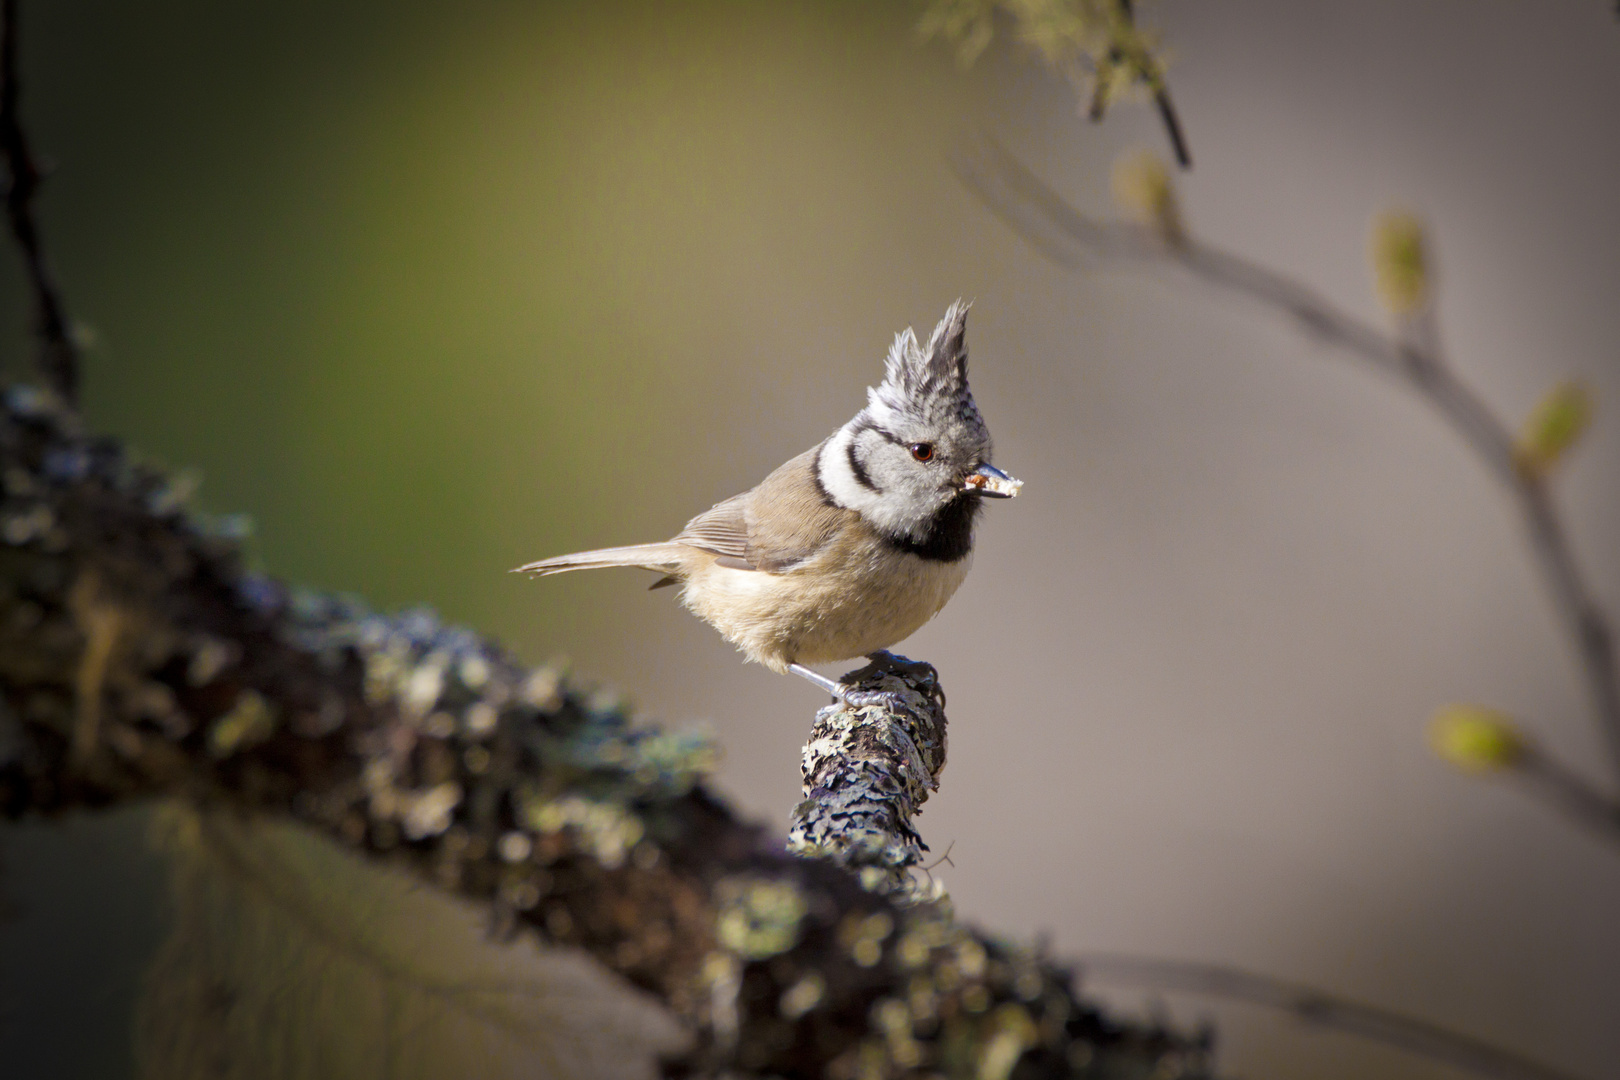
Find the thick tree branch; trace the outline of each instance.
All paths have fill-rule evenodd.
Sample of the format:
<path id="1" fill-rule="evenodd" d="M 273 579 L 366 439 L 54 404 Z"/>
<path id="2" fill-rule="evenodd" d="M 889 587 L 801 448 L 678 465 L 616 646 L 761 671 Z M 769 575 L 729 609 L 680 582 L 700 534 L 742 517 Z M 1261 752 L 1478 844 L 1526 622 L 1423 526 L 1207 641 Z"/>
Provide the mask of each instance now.
<path id="1" fill-rule="evenodd" d="M 997 143 L 984 138 L 974 149 L 958 154 L 953 162 L 960 178 L 1007 224 L 1053 261 L 1073 269 L 1124 259 L 1177 268 L 1194 278 L 1284 314 L 1309 335 L 1333 346 L 1407 386 L 1452 426 L 1514 499 L 1544 582 L 1575 649 L 1600 733 L 1608 745 L 1614 774 L 1620 778 L 1620 684 L 1612 626 L 1575 557 L 1543 472 L 1522 467 L 1513 432 L 1449 366 L 1430 334 L 1418 333 L 1409 338 L 1388 334 L 1345 313 L 1308 288 L 1280 274 L 1180 233 L 1168 238 L 1141 226 L 1100 222 L 1081 214 Z M 1584 802 L 1605 802 L 1620 816 L 1620 802 L 1590 789 Z M 1581 784 L 1569 770 L 1560 770 L 1570 783 Z"/>
<path id="2" fill-rule="evenodd" d="M 915 1068 L 997 1078 L 1069 1076 L 1091 1066 L 1133 1075 L 1207 1076 L 1208 1040 L 1113 1022 L 1076 997 L 1069 974 L 1038 955 L 957 926 L 945 904 L 912 903 L 871 891 L 833 862 L 792 857 L 758 827 L 738 819 L 703 784 L 710 749 L 701 741 L 631 727 L 622 712 L 594 708 L 553 671 L 525 669 L 469 631 L 443 626 L 425 611 L 384 618 L 354 600 L 301 592 L 243 570 L 236 541 L 180 505 L 179 488 L 108 440 L 89 438 L 55 396 L 18 387 L 0 403 L 0 808 L 13 817 L 173 796 L 228 810 L 287 816 L 349 845 L 357 855 L 398 864 L 490 910 L 493 923 L 584 948 L 606 966 L 664 1001 L 695 1033 L 695 1049 L 667 1067 L 670 1075 L 891 1076 Z M 943 753 L 942 714 L 936 744 L 915 725 L 908 736 L 924 760 Z M 854 850 L 833 827 L 820 834 L 829 852 Z M 866 712 L 854 729 L 897 719 Z"/>

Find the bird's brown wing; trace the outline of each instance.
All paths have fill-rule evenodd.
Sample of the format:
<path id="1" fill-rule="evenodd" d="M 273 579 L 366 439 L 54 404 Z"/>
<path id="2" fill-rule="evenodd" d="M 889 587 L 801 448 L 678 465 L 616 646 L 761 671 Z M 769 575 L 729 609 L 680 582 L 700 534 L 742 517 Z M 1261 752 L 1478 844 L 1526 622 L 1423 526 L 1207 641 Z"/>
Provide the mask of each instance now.
<path id="1" fill-rule="evenodd" d="M 717 555 L 723 564 L 740 569 L 757 569 L 748 559 L 748 541 L 745 505 L 752 492 L 746 492 L 723 501 L 693 518 L 672 541 L 690 546 Z"/>
<path id="2" fill-rule="evenodd" d="M 809 557 L 826 545 L 854 513 L 831 503 L 815 480 L 814 472 L 817 447 L 788 461 L 752 490 L 719 503 L 691 520 L 674 541 L 716 554 L 720 565 L 738 569 L 780 572 Z"/>
<path id="3" fill-rule="evenodd" d="M 830 542 L 855 514 L 832 503 L 814 475 L 819 446 L 792 459 L 777 469 L 750 493 L 746 509 L 748 528 L 747 560 L 760 569 L 780 573 L 814 555 Z"/>

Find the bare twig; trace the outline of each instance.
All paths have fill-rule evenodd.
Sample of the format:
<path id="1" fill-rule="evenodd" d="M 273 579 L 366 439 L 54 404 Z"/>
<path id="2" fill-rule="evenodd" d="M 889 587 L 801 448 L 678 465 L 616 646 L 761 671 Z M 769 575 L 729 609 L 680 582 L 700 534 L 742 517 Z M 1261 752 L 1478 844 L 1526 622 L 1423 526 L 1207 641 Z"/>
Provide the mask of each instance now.
<path id="1" fill-rule="evenodd" d="M 71 405 L 76 403 L 79 377 L 78 356 L 63 305 L 44 256 L 32 205 L 41 177 L 22 125 L 19 108 L 20 86 L 18 68 L 18 0 L 0 0 L 0 149 L 9 179 L 4 200 L 13 235 L 21 252 L 33 296 L 33 323 L 37 341 L 37 363 L 45 383 Z"/>
<path id="2" fill-rule="evenodd" d="M 1154 90 L 1155 105 L 1164 125 L 1178 164 L 1183 170 L 1190 170 L 1193 164 L 1189 147 L 1167 86 L 1161 85 Z"/>
<path id="3" fill-rule="evenodd" d="M 1138 48 L 1133 51 L 1130 58 L 1143 79 L 1151 88 L 1155 106 L 1165 127 L 1178 167 L 1189 171 L 1192 167 L 1190 149 L 1172 101 L 1160 62 L 1145 50 Z M 1120 8 L 1126 23 L 1134 29 L 1135 18 L 1132 0 L 1119 0 Z M 1092 112 L 1093 119 L 1101 120 L 1103 98 L 1100 94 Z"/>
<path id="4" fill-rule="evenodd" d="M 1548 801 L 1570 816 L 1612 840 L 1620 839 L 1620 804 L 1597 791 L 1585 780 L 1548 756 L 1540 748 L 1528 747 L 1525 754 L 1512 765 L 1510 774 L 1528 786 L 1532 794 Z"/>
<path id="5" fill-rule="evenodd" d="M 1608 744 L 1616 776 L 1620 778 L 1620 687 L 1610 623 L 1578 565 L 1542 473 L 1520 467 L 1512 431 L 1448 365 L 1432 342 L 1403 340 L 1352 317 L 1300 283 L 1243 258 L 1184 236 L 1169 244 L 1142 226 L 1096 222 L 1073 208 L 1001 146 L 986 137 L 976 149 L 956 155 L 953 163 L 961 179 L 999 216 L 1041 252 L 1062 265 L 1074 267 L 1127 258 L 1176 267 L 1201 281 L 1288 315 L 1308 335 L 1335 346 L 1406 385 L 1432 406 L 1477 454 L 1518 505 L 1541 574 L 1576 649 L 1597 723 Z M 1591 797 L 1613 805 L 1615 801 L 1591 791 Z"/>
<path id="6" fill-rule="evenodd" d="M 1307 987 L 1218 965 L 1098 953 L 1080 960 L 1082 978 L 1241 1001 L 1287 1012 L 1306 1023 L 1351 1034 L 1497 1080 L 1577 1080 L 1574 1075 L 1445 1028 L 1384 1009 L 1344 1000 Z"/>

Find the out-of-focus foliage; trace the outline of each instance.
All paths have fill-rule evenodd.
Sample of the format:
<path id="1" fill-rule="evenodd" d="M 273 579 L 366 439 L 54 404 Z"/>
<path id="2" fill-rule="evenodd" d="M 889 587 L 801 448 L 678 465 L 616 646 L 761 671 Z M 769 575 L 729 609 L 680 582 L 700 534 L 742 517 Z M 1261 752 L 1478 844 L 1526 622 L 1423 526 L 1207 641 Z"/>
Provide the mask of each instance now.
<path id="1" fill-rule="evenodd" d="M 1543 475 L 1550 471 L 1579 440 L 1590 423 L 1594 409 L 1593 395 L 1585 385 L 1572 381 L 1564 381 L 1555 386 L 1544 396 L 1524 422 L 1516 441 L 1517 456 L 1520 467 L 1534 475 Z"/>
<path id="2" fill-rule="evenodd" d="M 1114 163 L 1111 175 L 1111 189 L 1116 204 L 1127 217 L 1152 232 L 1166 244 L 1177 245 L 1185 241 L 1185 231 L 1174 187 L 1167 166 L 1159 156 L 1148 151 L 1142 150 L 1121 155 Z"/>
<path id="3" fill-rule="evenodd" d="M 1421 220 L 1410 214 L 1392 211 L 1381 214 L 1375 221 L 1369 243 L 1369 255 L 1378 296 L 1388 311 L 1399 318 L 1415 315 L 1427 305 L 1430 294 L 1429 265 Z"/>
<path id="4" fill-rule="evenodd" d="M 998 13 L 1010 19 L 1012 37 L 1041 56 L 1042 61 L 1066 77 L 1091 98 L 1093 112 L 1100 112 L 1101 104 L 1130 93 L 1134 89 L 1161 90 L 1163 83 L 1163 58 L 1152 35 L 1139 30 L 1122 0 L 931 0 L 918 28 L 925 37 L 943 37 L 956 45 L 962 63 L 971 64 L 992 42 Z"/>
<path id="5" fill-rule="evenodd" d="M 1439 710 L 1431 721 L 1430 742 L 1436 753 L 1451 764 L 1469 772 L 1487 772 L 1511 768 L 1523 759 L 1528 747 L 1509 716 L 1499 711 L 1472 704 L 1451 704 Z"/>
<path id="6" fill-rule="evenodd" d="M 235 819 L 172 806 L 159 813 L 160 842 L 173 860 L 173 930 L 153 965 L 136 1012 L 136 1041 L 140 1075 L 155 1080 L 256 1080 L 483 1077 L 595 1078 L 652 1076 L 655 1054 L 679 1048 L 682 1032 L 664 1010 L 570 950 L 494 939 L 472 910 L 402 875 L 360 862 L 331 844 L 293 826 Z"/>

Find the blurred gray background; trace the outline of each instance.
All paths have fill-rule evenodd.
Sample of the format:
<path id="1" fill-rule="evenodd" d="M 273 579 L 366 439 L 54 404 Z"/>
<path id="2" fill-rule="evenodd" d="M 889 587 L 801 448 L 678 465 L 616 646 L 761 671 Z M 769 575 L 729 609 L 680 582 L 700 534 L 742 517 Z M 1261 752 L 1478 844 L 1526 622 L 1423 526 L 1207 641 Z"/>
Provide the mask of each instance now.
<path id="1" fill-rule="evenodd" d="M 1045 261 L 976 202 L 945 165 L 966 132 L 989 131 L 1083 209 L 1108 214 L 1108 165 L 1121 150 L 1165 143 L 1149 107 L 1122 104 L 1098 127 L 1078 114 L 1073 89 L 1003 37 L 972 69 L 913 32 L 920 8 L 904 2 L 444 3 L 53 0 L 25 5 L 25 108 L 38 145 L 58 163 L 40 210 L 70 307 L 95 333 L 85 372 L 90 420 L 168 464 L 200 467 L 206 508 L 252 513 L 270 572 L 393 607 L 424 601 L 538 661 L 559 655 L 661 724 L 709 724 L 726 750 L 719 783 L 745 811 L 782 827 L 798 795 L 798 753 L 821 694 L 750 665 L 635 571 L 521 580 L 508 567 L 578 548 L 658 539 L 830 432 L 858 408 L 897 329 L 930 327 L 956 296 L 971 297 L 972 382 L 1004 467 L 1028 482 L 1020 500 L 988 507 L 972 575 L 949 608 L 899 650 L 937 664 L 950 695 L 951 763 L 920 824 L 963 915 L 1014 935 L 1046 934 L 1059 956 L 1109 950 L 1233 964 L 1410 1012 L 1593 1077 L 1613 1075 L 1620 1039 L 1620 844 L 1577 828 L 1506 785 L 1456 774 L 1426 749 L 1426 718 L 1454 699 L 1501 706 L 1598 784 L 1613 785 L 1574 662 L 1530 561 L 1515 514 L 1480 464 L 1410 395 L 1243 303 L 1134 270 L 1069 273 Z M 1143 10 L 1172 50 L 1171 82 L 1197 163 L 1179 185 L 1193 231 L 1299 277 L 1353 312 L 1378 319 L 1364 258 L 1369 218 L 1394 205 L 1428 221 L 1439 267 L 1439 321 L 1455 365 L 1501 413 L 1517 418 L 1566 375 L 1595 388 L 1599 420 L 1558 484 L 1577 550 L 1613 612 L 1620 595 L 1620 20 L 1597 0 L 1384 0 L 1362 3 L 1164 0 Z M 42 1077 L 122 1076 L 130 987 L 163 928 L 162 867 L 138 845 L 138 819 L 6 828 L 4 887 L 23 915 L 0 928 L 0 1049 Z M 1171 1016 L 1217 1019 L 1226 1067 L 1247 1076 L 1441 1078 L 1448 1070 L 1245 1008 L 1173 996 Z M 25 347 L 21 280 L 6 259 L 0 341 L 14 370 Z"/>

